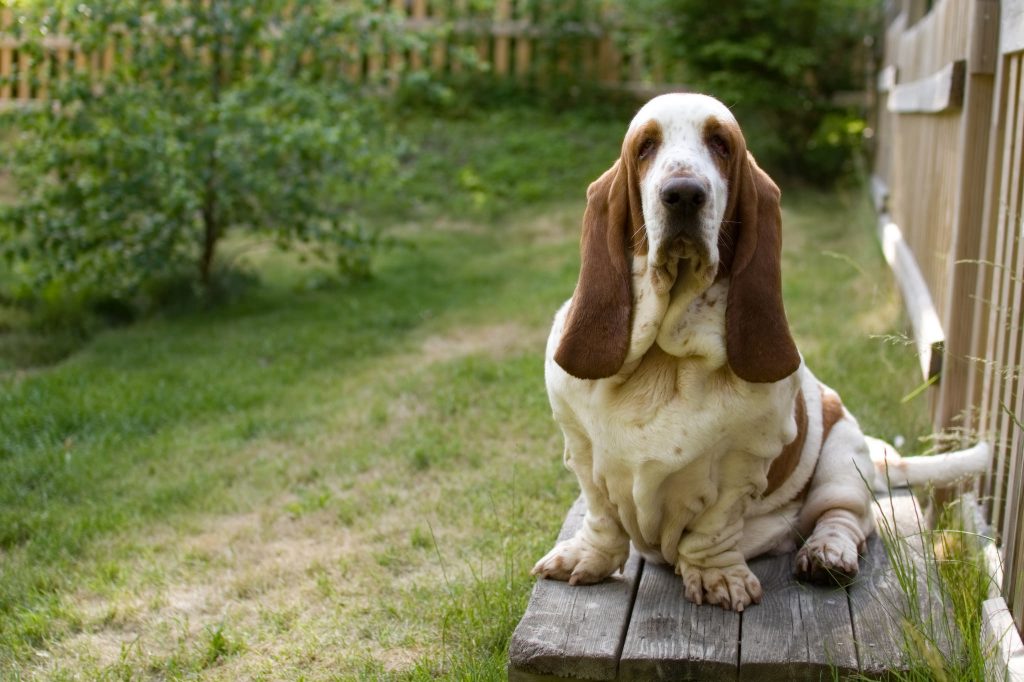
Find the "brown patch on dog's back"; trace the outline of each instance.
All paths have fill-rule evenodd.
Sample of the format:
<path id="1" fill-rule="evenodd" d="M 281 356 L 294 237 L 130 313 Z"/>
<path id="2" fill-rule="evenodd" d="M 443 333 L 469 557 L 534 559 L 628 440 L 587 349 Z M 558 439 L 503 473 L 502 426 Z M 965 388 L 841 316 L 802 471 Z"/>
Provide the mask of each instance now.
<path id="1" fill-rule="evenodd" d="M 823 425 L 822 444 L 826 442 L 830 431 L 836 422 L 844 416 L 844 409 L 840 397 L 834 391 L 826 390 L 823 386 L 821 390 L 822 408 L 822 421 Z"/>

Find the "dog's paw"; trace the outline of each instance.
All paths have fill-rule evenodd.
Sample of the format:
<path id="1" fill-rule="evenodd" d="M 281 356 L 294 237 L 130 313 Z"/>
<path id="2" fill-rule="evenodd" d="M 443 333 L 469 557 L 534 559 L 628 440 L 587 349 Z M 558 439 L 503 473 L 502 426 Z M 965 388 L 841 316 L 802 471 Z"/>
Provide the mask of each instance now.
<path id="1" fill-rule="evenodd" d="M 816 530 L 797 553 L 794 566 L 794 574 L 798 579 L 820 584 L 833 584 L 846 585 L 853 581 L 859 571 L 859 557 L 856 543 L 843 532 L 831 531 L 820 533 Z"/>
<path id="2" fill-rule="evenodd" d="M 718 605 L 725 609 L 741 612 L 751 604 L 760 603 L 763 593 L 759 580 L 750 570 L 746 564 L 739 564 L 723 568 L 705 568 L 693 566 L 680 559 L 675 571 L 682 577 L 685 597 L 698 605 L 706 602 L 710 604 Z"/>
<path id="3" fill-rule="evenodd" d="M 622 570 L 628 557 L 628 551 L 614 554 L 608 554 L 575 537 L 559 543 L 533 567 L 531 573 L 535 576 L 565 581 L 572 585 L 581 584 L 593 584 L 601 581 L 617 570 Z"/>

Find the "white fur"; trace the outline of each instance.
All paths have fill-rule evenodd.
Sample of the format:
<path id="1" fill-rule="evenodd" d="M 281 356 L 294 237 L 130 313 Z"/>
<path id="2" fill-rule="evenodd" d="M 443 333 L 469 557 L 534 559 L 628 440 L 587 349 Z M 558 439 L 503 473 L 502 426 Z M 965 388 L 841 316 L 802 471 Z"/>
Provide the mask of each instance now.
<path id="1" fill-rule="evenodd" d="M 700 264 L 706 276 L 713 277 L 718 265 L 718 229 L 724 216 L 726 204 L 727 183 L 718 170 L 711 152 L 704 142 L 702 131 L 703 123 L 711 116 L 723 122 L 736 123 L 732 114 L 719 100 L 703 95 L 673 93 L 654 98 L 638 111 L 630 124 L 629 133 L 652 120 L 658 121 L 662 137 L 654 162 L 640 183 L 641 202 L 649 243 L 649 260 L 652 267 L 663 266 L 667 253 L 665 208 L 658 197 L 663 183 L 672 176 L 687 174 L 704 181 L 710 199 L 701 211 L 701 251 L 708 254 L 708 262 Z"/>
<path id="2" fill-rule="evenodd" d="M 698 603 L 706 601 L 739 611 L 761 598 L 761 586 L 746 566 L 746 559 L 767 552 L 789 551 L 803 542 L 796 568 L 857 572 L 857 551 L 873 528 L 870 484 L 877 481 L 871 451 L 854 418 L 845 411 L 823 442 L 822 396 L 831 394 L 802 363 L 794 374 L 771 384 L 748 383 L 735 375 L 728 366 L 724 336 L 728 278 L 711 282 L 686 259 L 663 259 L 661 255 L 633 258 L 633 306 L 629 351 L 619 374 L 592 382 L 571 377 L 554 360 L 571 300 L 558 311 L 547 344 L 545 380 L 554 415 L 565 436 L 565 464 L 576 474 L 587 503 L 587 514 L 576 536 L 559 544 L 535 565 L 534 574 L 577 582 L 597 582 L 625 564 L 631 542 L 644 556 L 673 564 L 682 578 L 686 597 Z M 640 189 L 651 254 L 658 253 L 662 222 L 656 191 L 661 178 L 682 168 L 705 179 L 711 192 L 704 210 L 712 232 L 706 236 L 717 260 L 717 233 L 727 202 L 727 184 L 700 138 L 705 117 L 733 118 L 718 101 L 699 95 L 666 95 L 648 102 L 631 122 L 631 130 L 653 118 L 660 122 L 664 139 Z M 770 462 L 798 435 L 795 409 L 798 392 L 803 395 L 808 421 L 804 444 L 797 466 L 779 488 L 765 497 Z M 957 476 L 976 471 L 987 457 L 982 452 L 958 460 Z M 938 476 L 934 466 L 922 473 Z"/>

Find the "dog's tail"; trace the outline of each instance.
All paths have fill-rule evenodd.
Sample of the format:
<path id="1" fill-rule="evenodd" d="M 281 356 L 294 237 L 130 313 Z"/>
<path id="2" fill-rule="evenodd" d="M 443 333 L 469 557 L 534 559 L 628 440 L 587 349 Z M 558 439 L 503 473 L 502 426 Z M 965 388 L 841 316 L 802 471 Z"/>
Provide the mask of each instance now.
<path id="1" fill-rule="evenodd" d="M 929 484 L 939 487 L 952 485 L 971 476 L 984 473 L 989 465 L 991 454 L 991 446 L 985 442 L 981 442 L 968 449 L 927 456 L 902 457 L 893 446 L 876 438 L 866 437 L 874 467 L 874 477 L 873 486 L 876 491 L 883 492 L 890 488 L 910 485 Z"/>

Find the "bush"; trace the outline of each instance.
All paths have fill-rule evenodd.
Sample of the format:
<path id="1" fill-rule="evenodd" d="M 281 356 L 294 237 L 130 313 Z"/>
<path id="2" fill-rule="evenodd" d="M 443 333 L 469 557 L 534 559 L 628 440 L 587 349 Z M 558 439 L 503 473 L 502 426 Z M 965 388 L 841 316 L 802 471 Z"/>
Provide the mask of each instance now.
<path id="1" fill-rule="evenodd" d="M 656 47 L 682 63 L 689 84 L 724 101 L 735 111 L 750 140 L 753 152 L 770 171 L 828 183 L 850 170 L 850 158 L 860 145 L 858 121 L 862 112 L 834 103 L 836 93 L 864 90 L 867 71 L 865 37 L 874 34 L 879 3 L 870 0 L 643 0 L 644 20 L 662 28 L 652 34 Z"/>
<path id="2" fill-rule="evenodd" d="M 219 241 L 231 230 L 264 234 L 285 247 L 301 242 L 312 255 L 333 261 L 343 273 L 364 273 L 377 239 L 357 217 L 362 195 L 394 185 L 396 153 L 381 106 L 368 90 L 337 79 L 346 46 L 393 34 L 388 15 L 325 0 L 213 0 L 207 3 L 168 3 L 158 0 L 83 3 L 77 0 L 24 11 L 17 24 L 29 48 L 41 55 L 43 38 L 58 27 L 86 51 L 100 50 L 117 35 L 119 59 L 112 72 L 100 78 L 73 73 L 50 84 L 50 96 L 44 107 L 7 113 L 2 121 L 13 131 L 2 155 L 18 186 L 17 201 L 0 212 L 0 252 L 12 269 L 19 296 L 46 299 L 130 298 L 190 268 L 197 282 L 210 288 Z"/>

